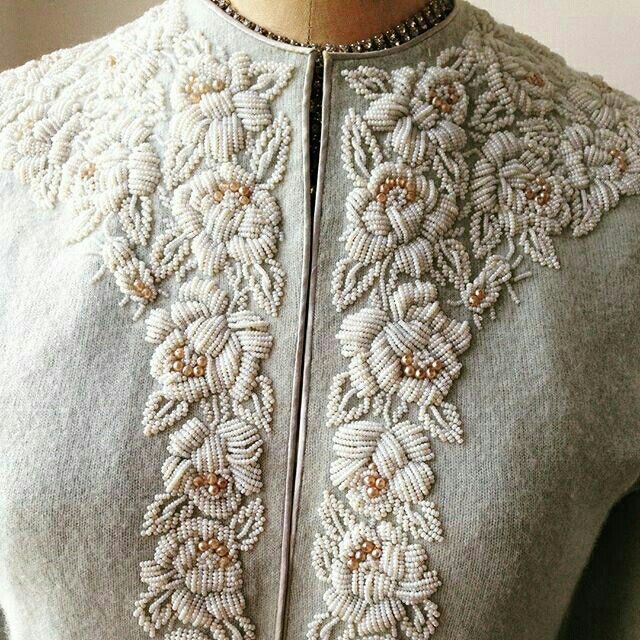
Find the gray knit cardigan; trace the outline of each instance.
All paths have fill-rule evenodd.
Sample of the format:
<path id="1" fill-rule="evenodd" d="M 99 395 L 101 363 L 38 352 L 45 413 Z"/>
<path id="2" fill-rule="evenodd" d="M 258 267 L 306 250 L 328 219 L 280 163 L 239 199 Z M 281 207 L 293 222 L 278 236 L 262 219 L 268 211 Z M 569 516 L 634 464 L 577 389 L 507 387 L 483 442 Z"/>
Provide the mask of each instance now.
<path id="1" fill-rule="evenodd" d="M 309 107 L 317 51 L 266 39 L 205 0 L 171 0 L 105 38 L 50 55 L 0 76 L 0 602 L 8 640 L 349 640 L 637 640 L 640 636 L 640 498 L 632 492 L 640 473 L 640 197 L 640 104 L 596 77 L 570 69 L 559 56 L 461 0 L 442 24 L 382 53 L 324 53 L 324 91 L 317 193 L 310 188 Z"/>

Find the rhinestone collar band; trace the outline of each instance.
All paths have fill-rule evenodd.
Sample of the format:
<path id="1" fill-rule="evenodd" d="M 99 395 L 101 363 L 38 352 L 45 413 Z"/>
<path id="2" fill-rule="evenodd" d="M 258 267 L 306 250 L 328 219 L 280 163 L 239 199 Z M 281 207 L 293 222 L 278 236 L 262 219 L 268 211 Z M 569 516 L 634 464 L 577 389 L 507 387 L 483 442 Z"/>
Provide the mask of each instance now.
<path id="1" fill-rule="evenodd" d="M 454 8 L 455 0 L 428 0 L 425 6 L 413 15 L 390 29 L 367 39 L 341 45 L 310 43 L 305 43 L 279 35 L 266 29 L 244 17 L 233 8 L 227 0 L 210 0 L 216 5 L 240 23 L 259 34 L 276 41 L 297 46 L 305 47 L 332 52 L 359 53 L 384 50 L 404 43 L 425 32 L 445 19 Z"/>

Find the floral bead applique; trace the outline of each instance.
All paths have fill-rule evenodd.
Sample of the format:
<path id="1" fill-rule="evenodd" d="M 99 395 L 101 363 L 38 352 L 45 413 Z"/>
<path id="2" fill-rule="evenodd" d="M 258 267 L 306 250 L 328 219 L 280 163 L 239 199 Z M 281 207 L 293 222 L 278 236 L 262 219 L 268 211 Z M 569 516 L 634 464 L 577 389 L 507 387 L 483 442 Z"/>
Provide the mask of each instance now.
<path id="1" fill-rule="evenodd" d="M 360 107 L 348 110 L 342 130 L 343 166 L 353 188 L 345 199 L 342 253 L 334 268 L 331 291 L 335 308 L 345 314 L 336 338 L 345 367 L 335 376 L 329 392 L 326 425 L 334 430 L 329 485 L 319 510 L 321 523 L 312 550 L 313 566 L 324 588 L 324 610 L 309 623 L 308 640 L 428 639 L 437 631 L 440 612 L 433 599 L 441 583 L 437 571 L 429 567 L 428 547 L 444 538 L 438 508 L 429 498 L 435 481 L 432 441 L 463 443 L 462 416 L 448 398 L 462 372 L 464 354 L 472 342 L 471 326 L 481 329 L 487 316 L 495 320 L 503 289 L 517 303 L 515 284 L 533 275 L 526 265 L 560 268 L 554 238 L 569 229 L 575 237 L 589 233 L 623 196 L 640 194 L 640 105 L 596 78 L 570 70 L 563 60 L 529 38 L 496 23 L 484 11 L 474 10 L 474 24 L 461 45 L 441 51 L 432 67 L 425 63 L 389 70 L 364 65 L 343 72 L 345 82 L 360 98 Z"/>
<path id="2" fill-rule="evenodd" d="M 123 295 L 121 302 L 135 305 L 134 320 L 146 313 L 146 340 L 155 347 L 149 368 L 156 385 L 141 415 L 145 434 L 152 437 L 169 430 L 167 459 L 157 473 L 161 488 L 144 515 L 142 534 L 156 540 L 154 557 L 141 563 L 140 576 L 144 589 L 135 605 L 135 617 L 149 636 L 169 640 L 254 639 L 255 626 L 245 613 L 243 556 L 255 547 L 264 528 L 265 510 L 261 499 L 263 438 L 271 429 L 275 404 L 272 380 L 261 371 L 274 345 L 270 323 L 264 316 L 276 317 L 285 293 L 286 275 L 278 260 L 282 218 L 277 189 L 286 176 L 292 133 L 288 117 L 272 108 L 292 77 L 292 68 L 284 64 L 252 60 L 248 53 L 217 50 L 202 33 L 189 29 L 178 2 L 171 0 L 105 39 L 49 55 L 0 76 L 0 167 L 14 172 L 42 206 L 65 205 L 72 219 L 68 240 L 75 243 L 95 233 L 102 262 L 97 278 L 108 272 Z"/>

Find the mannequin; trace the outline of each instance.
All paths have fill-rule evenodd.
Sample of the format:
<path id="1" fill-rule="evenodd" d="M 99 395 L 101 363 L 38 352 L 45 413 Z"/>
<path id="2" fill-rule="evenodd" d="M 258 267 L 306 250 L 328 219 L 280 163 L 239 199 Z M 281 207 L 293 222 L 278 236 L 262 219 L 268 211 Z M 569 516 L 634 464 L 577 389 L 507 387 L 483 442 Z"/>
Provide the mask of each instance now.
<path id="1" fill-rule="evenodd" d="M 306 43 L 329 43 L 339 45 L 371 37 L 388 29 L 411 16 L 426 4 L 425 0 L 327 0 L 281 0 L 274 2 L 267 0 L 233 0 L 232 5 L 238 12 L 250 20 L 273 32 L 291 39 Z"/>

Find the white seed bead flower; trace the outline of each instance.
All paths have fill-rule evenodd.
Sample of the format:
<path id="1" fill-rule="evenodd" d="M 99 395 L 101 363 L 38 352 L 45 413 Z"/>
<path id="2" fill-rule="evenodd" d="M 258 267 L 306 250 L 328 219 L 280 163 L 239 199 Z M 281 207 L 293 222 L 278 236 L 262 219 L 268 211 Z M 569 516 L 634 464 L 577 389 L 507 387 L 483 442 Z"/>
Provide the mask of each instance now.
<path id="1" fill-rule="evenodd" d="M 151 373 L 162 386 L 165 397 L 171 400 L 184 400 L 192 402 L 212 394 L 229 392 L 234 399 L 243 401 L 256 383 L 260 362 L 268 356 L 272 343 L 267 324 L 256 314 L 246 311 L 230 312 L 227 294 L 216 287 L 213 282 L 195 278 L 181 287 L 177 302 L 172 305 L 169 313 L 165 310 L 154 310 L 147 321 L 147 340 L 158 345 L 151 359 Z"/>
<path id="2" fill-rule="evenodd" d="M 551 237 L 560 233 L 571 221 L 570 189 L 566 179 L 561 174 L 553 173 L 547 161 L 527 146 L 523 139 L 516 137 L 512 132 L 499 132 L 490 136 L 482 150 L 482 155 L 474 167 L 470 191 L 470 198 L 475 211 L 471 223 L 471 236 L 476 257 L 485 257 L 497 246 L 505 235 L 516 239 L 533 259 L 543 265 L 558 267 L 558 263 Z"/>
<path id="3" fill-rule="evenodd" d="M 402 164 L 386 162 L 375 168 L 366 187 L 356 187 L 349 195 L 346 205 L 348 227 L 344 237 L 346 251 L 353 260 L 363 265 L 374 264 L 394 252 L 395 263 L 409 273 L 415 270 L 415 265 L 424 263 L 431 254 L 431 247 L 455 222 L 456 210 L 438 203 L 438 194 L 433 182 Z"/>
<path id="4" fill-rule="evenodd" d="M 73 140 L 83 126 L 82 118 L 77 105 L 66 104 L 50 109 L 38 104 L 31 104 L 20 113 L 14 121 L 0 129 L 0 169 L 12 169 L 22 184 L 28 185 L 37 200 L 51 209 L 57 202 L 63 169 L 71 153 Z"/>
<path id="5" fill-rule="evenodd" d="M 578 118 L 580 123 L 594 125 L 599 129 L 606 129 L 613 130 L 636 127 L 636 136 L 640 122 L 640 110 L 634 100 L 629 96 L 614 90 L 601 79 L 594 77 L 588 77 L 583 82 L 573 83 L 569 88 L 567 94 L 568 103 L 579 112 Z"/>
<path id="6" fill-rule="evenodd" d="M 174 214 L 188 236 L 192 238 L 192 247 L 201 273 L 211 276 L 218 274 L 231 262 L 239 262 L 248 265 L 259 265 L 276 256 L 280 234 L 279 227 L 282 214 L 277 202 L 268 189 L 256 182 L 254 176 L 235 164 L 226 163 L 213 170 L 204 172 L 182 187 L 175 193 Z"/>
<path id="7" fill-rule="evenodd" d="M 161 179 L 160 161 L 149 140 L 150 130 L 139 121 L 132 121 L 125 116 L 117 126 L 110 122 L 99 126 L 85 145 L 73 154 L 65 166 L 61 186 L 62 196 L 68 196 L 73 204 L 73 212 L 78 219 L 72 240 L 79 240 L 88 235 L 111 214 L 117 215 L 119 225 L 133 245 L 145 245 L 151 232 L 153 213 L 152 198 Z"/>
<path id="8" fill-rule="evenodd" d="M 262 485 L 259 459 L 262 452 L 262 441 L 256 427 L 238 419 L 229 420 L 210 429 L 197 418 L 193 418 L 184 424 L 180 430 L 171 436 L 168 448 L 170 455 L 163 466 L 163 475 L 167 492 L 184 492 L 205 515 L 221 520 L 226 520 L 239 508 L 242 496 L 259 492 Z"/>
<path id="9" fill-rule="evenodd" d="M 433 458 L 428 438 L 422 426 L 407 422 L 395 424 L 390 428 L 378 423 L 362 421 L 348 423 L 340 426 L 334 436 L 334 450 L 337 456 L 331 465 L 331 477 L 333 484 L 346 491 L 346 497 L 353 509 L 368 518 L 382 519 L 394 510 L 400 510 L 403 505 L 413 505 L 425 500 L 435 479 L 428 462 Z"/>
<path id="10" fill-rule="evenodd" d="M 344 357 L 350 358 L 349 371 L 351 382 L 361 397 L 372 397 L 381 392 L 396 395 L 400 399 L 423 407 L 441 403 L 448 393 L 455 379 L 460 375 L 461 367 L 458 356 L 468 348 L 471 338 L 469 326 L 448 317 L 440 308 L 435 287 L 427 283 L 403 284 L 391 297 L 388 311 L 377 308 L 365 308 L 345 318 L 338 335 Z"/>
<path id="11" fill-rule="evenodd" d="M 621 196 L 640 194 L 640 155 L 636 146 L 628 143 L 623 137 L 605 129 L 594 131 L 585 125 L 577 124 L 565 130 L 559 149 L 559 153 L 564 161 L 570 185 L 575 191 L 572 203 L 574 209 L 573 230 L 575 235 L 584 235 L 595 227 L 603 215 L 617 205 Z"/>
<path id="12" fill-rule="evenodd" d="M 253 64 L 247 54 L 235 53 L 226 61 L 209 54 L 204 54 L 194 60 L 191 68 L 180 75 L 174 84 L 171 95 L 173 104 L 180 117 L 175 123 L 174 137 L 178 137 L 185 143 L 204 143 L 204 155 L 212 162 L 228 161 L 245 148 L 248 136 L 259 132 L 272 122 L 270 103 L 280 92 L 290 77 L 290 70 L 282 65 L 272 68 L 264 69 Z"/>
<path id="13" fill-rule="evenodd" d="M 359 636 L 395 637 L 398 623 L 405 618 L 407 606 L 426 604 L 439 587 L 440 582 L 435 572 L 427 570 L 428 557 L 422 545 L 408 543 L 408 536 L 388 522 L 380 522 L 375 527 L 360 523 L 348 530 L 333 552 L 329 574 L 330 585 L 324 594 L 324 599 L 330 613 L 340 620 L 354 624 Z"/>
<path id="14" fill-rule="evenodd" d="M 460 149 L 466 144 L 466 136 L 461 126 L 466 120 L 469 100 L 460 73 L 454 69 L 431 67 L 420 76 L 414 69 L 401 69 L 391 75 L 391 91 L 380 95 L 372 101 L 364 115 L 364 119 L 374 131 L 387 132 L 390 145 L 397 154 L 410 164 L 419 164 L 428 156 L 434 145 L 449 149 Z"/>
<path id="15" fill-rule="evenodd" d="M 186 520 L 159 539 L 153 560 L 141 562 L 141 580 L 148 585 L 148 592 L 138 604 L 140 610 L 144 608 L 146 600 L 159 597 L 162 602 L 169 602 L 172 611 L 181 623 L 207 629 L 215 625 L 217 621 L 234 618 L 242 614 L 245 604 L 242 588 L 242 567 L 239 559 L 240 549 L 230 528 L 213 520 L 199 517 Z"/>

